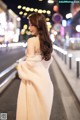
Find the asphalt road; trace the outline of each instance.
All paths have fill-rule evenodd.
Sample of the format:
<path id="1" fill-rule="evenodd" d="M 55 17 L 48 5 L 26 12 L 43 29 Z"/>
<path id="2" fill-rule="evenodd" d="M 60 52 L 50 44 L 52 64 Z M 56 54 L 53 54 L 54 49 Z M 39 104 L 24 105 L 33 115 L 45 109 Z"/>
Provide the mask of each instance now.
<path id="1" fill-rule="evenodd" d="M 21 47 L 16 47 L 14 48 L 6 48 L 8 49 L 4 48 L 0 48 L 0 72 L 1 72 L 11 65 L 17 61 L 15 60 L 17 60 L 24 56 L 25 54 L 25 48 Z"/>

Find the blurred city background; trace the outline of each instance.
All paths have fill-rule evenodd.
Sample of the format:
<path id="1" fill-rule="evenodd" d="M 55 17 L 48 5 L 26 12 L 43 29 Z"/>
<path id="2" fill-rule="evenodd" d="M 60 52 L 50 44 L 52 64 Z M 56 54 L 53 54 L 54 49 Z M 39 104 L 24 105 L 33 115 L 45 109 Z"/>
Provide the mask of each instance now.
<path id="1" fill-rule="evenodd" d="M 16 116 L 16 109 L 17 99 L 20 82 L 20 80 L 17 73 L 16 67 L 19 62 L 23 60 L 25 60 L 25 52 L 27 45 L 27 41 L 29 37 L 31 37 L 30 31 L 29 30 L 28 17 L 31 13 L 36 12 L 41 13 L 45 15 L 49 34 L 53 44 L 53 62 L 49 71 L 54 88 L 55 91 L 53 105 L 50 120 L 80 120 L 80 0 L 0 0 L 0 120 L 3 120 L 3 118 L 10 120 L 15 120 Z"/>
<path id="2" fill-rule="evenodd" d="M 30 33 L 28 27 L 28 20 L 27 20 L 28 15 L 34 12 L 37 12 L 42 13 L 45 15 L 48 28 L 51 38 L 54 43 L 55 44 L 62 47 L 66 48 L 75 49 L 80 49 L 80 12 L 80 4 L 79 0 L 67 0 L 69 1 L 61 0 L 22 0 L 24 1 L 16 0 L 12 1 L 6 0 L 0 0 L 0 44 L 5 43 L 10 43 L 24 41 L 25 43 L 30 35 Z"/>

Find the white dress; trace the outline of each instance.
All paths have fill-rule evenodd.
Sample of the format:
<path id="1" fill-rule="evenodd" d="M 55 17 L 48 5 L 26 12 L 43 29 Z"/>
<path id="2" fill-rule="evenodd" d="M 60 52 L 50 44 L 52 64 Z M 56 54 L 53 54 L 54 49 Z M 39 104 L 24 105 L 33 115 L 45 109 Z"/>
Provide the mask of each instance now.
<path id="1" fill-rule="evenodd" d="M 49 61 L 42 60 L 42 58 L 40 54 L 38 54 L 31 57 L 29 56 L 28 55 L 26 60 L 19 63 L 18 68 L 18 73 L 21 80 L 20 86 L 19 89 L 17 104 L 16 119 L 17 120 L 49 120 L 50 118 L 51 111 L 53 99 L 54 92 L 53 85 L 51 81 L 51 79 L 49 73 L 49 67 L 52 61 L 52 57 Z"/>

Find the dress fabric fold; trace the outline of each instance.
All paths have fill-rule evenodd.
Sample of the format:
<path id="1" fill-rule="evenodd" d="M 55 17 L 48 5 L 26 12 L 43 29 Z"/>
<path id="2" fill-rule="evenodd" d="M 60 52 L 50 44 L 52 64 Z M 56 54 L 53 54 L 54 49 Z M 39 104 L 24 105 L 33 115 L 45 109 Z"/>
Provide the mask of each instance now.
<path id="1" fill-rule="evenodd" d="M 16 120 L 48 120 L 50 119 L 50 115 L 53 101 L 54 91 L 53 85 L 49 74 L 49 67 L 52 62 L 52 58 L 48 61 L 42 60 L 41 55 L 37 55 L 30 57 L 28 55 L 26 60 L 19 63 L 18 66 L 18 73 L 21 80 L 21 82 L 19 88 L 17 103 L 16 118 Z"/>

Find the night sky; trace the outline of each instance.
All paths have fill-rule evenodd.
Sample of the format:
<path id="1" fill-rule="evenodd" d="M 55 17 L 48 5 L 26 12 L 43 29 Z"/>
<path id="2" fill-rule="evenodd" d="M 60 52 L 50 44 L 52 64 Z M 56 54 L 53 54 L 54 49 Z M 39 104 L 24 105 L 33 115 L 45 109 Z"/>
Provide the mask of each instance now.
<path id="1" fill-rule="evenodd" d="M 38 2 L 38 0 L 3 0 L 3 2 L 7 4 L 8 8 L 8 9 L 12 9 L 15 13 L 21 17 L 21 25 L 24 26 L 22 25 L 26 24 L 27 20 L 24 16 L 20 16 L 19 13 L 20 10 L 17 9 L 17 6 L 20 5 L 32 8 L 42 9 L 45 10 L 43 9 L 50 10 L 51 11 L 51 15 L 47 17 L 51 17 L 50 18 L 52 21 L 52 16 L 55 12 L 53 10 L 53 5 L 57 3 L 56 2 L 53 4 L 49 4 L 48 5 L 47 0 L 43 0 L 43 2 Z M 65 15 L 70 12 L 70 7 L 71 3 L 68 1 L 74 1 L 72 0 L 68 0 L 67 4 L 66 2 L 65 4 L 64 0 L 58 0 L 60 1 L 56 0 L 58 1 L 59 8 L 59 12 L 63 17 L 64 19 L 65 17 Z M 59 2 L 62 1 L 62 3 Z"/>

